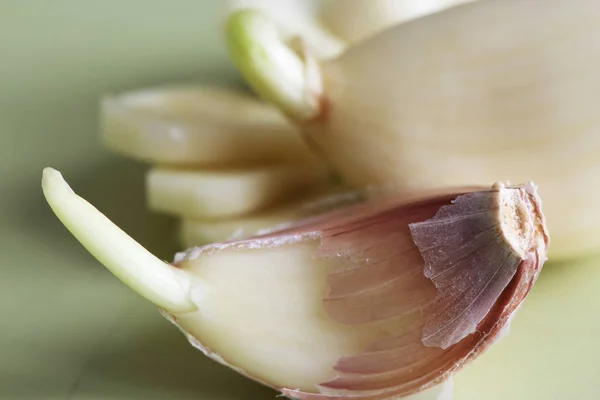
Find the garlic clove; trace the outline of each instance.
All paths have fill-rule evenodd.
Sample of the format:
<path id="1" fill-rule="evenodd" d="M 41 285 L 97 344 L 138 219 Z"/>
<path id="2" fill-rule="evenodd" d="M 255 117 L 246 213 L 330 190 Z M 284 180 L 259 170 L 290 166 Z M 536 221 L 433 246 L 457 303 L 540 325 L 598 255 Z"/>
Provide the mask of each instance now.
<path id="1" fill-rule="evenodd" d="M 422 0 L 418 1 L 410 0 L 331 0 L 326 1 L 320 13 L 320 19 L 327 28 L 348 43 L 357 43 L 388 29 L 397 24 L 406 22 L 458 5 L 470 2 L 475 0 Z"/>
<path id="2" fill-rule="evenodd" d="M 536 187 L 532 185 L 509 187 L 497 185 L 490 189 L 452 193 L 408 201 L 402 198 L 373 200 L 300 222 L 282 230 L 244 240 L 214 244 L 189 250 L 176 256 L 172 265 L 154 263 L 148 270 L 129 266 L 124 256 L 111 254 L 109 268 L 114 271 L 127 271 L 139 274 L 124 282 L 142 293 L 159 278 L 145 275 L 178 270 L 190 285 L 182 288 L 182 296 L 194 305 L 192 309 L 162 308 L 163 315 L 179 327 L 192 344 L 209 356 L 251 378 L 280 390 L 286 395 L 301 399 L 390 399 L 421 393 L 438 388 L 469 361 L 489 348 L 499 337 L 533 285 L 545 260 L 548 237 Z M 92 250 L 99 246 L 108 253 L 126 251 L 133 242 L 98 211 L 71 192 L 59 173 L 44 174 L 44 192 L 61 219 L 81 242 Z M 379 279 L 366 282 L 363 291 L 348 290 L 348 277 L 338 281 L 340 272 L 362 276 L 361 268 L 380 269 L 382 264 L 394 264 L 398 275 L 381 274 Z M 427 271 L 442 273 L 457 259 L 472 268 L 454 268 L 451 284 L 442 285 L 426 276 Z M 458 308 L 439 308 L 435 300 L 444 299 L 449 293 L 457 300 Z M 349 300 L 331 307 L 327 305 L 332 292 L 345 292 Z M 385 289 L 397 278 L 408 283 L 400 290 L 401 298 Z M 427 326 L 442 327 L 436 341 L 428 344 Z M 403 243 L 416 242 L 412 249 L 395 246 L 392 237 Z M 371 291 L 371 298 L 355 301 L 366 290 Z M 464 239 L 465 246 L 456 246 L 456 236 Z M 98 260 L 105 262 L 107 258 L 100 251 Z M 493 254 L 498 260 L 484 259 Z M 495 283 L 486 286 L 484 280 Z"/>
<path id="3" fill-rule="evenodd" d="M 291 125 L 276 108 L 240 91 L 194 84 L 149 89 L 105 97 L 101 103 L 101 140 L 112 151 L 146 162 L 164 165 L 193 166 L 243 166 L 270 163 L 317 163 L 316 158 L 298 135 L 297 128 Z"/>
<path id="4" fill-rule="evenodd" d="M 348 191 L 344 188 L 332 187 L 307 196 L 297 201 L 288 202 L 272 208 L 242 217 L 215 220 L 192 218 L 185 218 L 181 221 L 179 229 L 180 242 L 187 248 L 218 242 L 239 239 L 280 229 L 303 218 L 320 214 L 338 207 L 350 205 L 364 200 L 365 194 Z"/>
<path id="5" fill-rule="evenodd" d="M 321 189 L 330 184 L 331 178 L 329 171 L 319 165 L 312 166 L 288 165 L 279 165 L 267 167 L 258 167 L 239 170 L 218 170 L 208 171 L 155 167 L 148 172 L 146 180 L 147 203 L 150 210 L 173 215 L 198 218 L 222 218 L 243 216 L 266 209 L 306 191 Z"/>
<path id="6" fill-rule="evenodd" d="M 536 1 L 486 0 L 458 6 L 398 25 L 347 49 L 339 58 L 320 62 L 321 92 L 321 109 L 303 120 L 298 120 L 303 136 L 351 186 L 359 188 L 368 185 L 395 185 L 398 190 L 406 191 L 484 183 L 501 179 L 517 182 L 533 179 L 542 187 L 549 227 L 553 234 L 552 257 L 556 260 L 600 252 L 600 235 L 596 234 L 600 221 L 596 206 L 600 198 L 600 190 L 594 184 L 600 175 L 600 142 L 597 138 L 600 117 L 594 105 L 600 102 L 600 81 L 596 73 L 600 57 L 600 3 L 591 0 L 549 1 L 542 9 Z M 242 60 L 237 64 L 251 76 L 251 64 Z"/>

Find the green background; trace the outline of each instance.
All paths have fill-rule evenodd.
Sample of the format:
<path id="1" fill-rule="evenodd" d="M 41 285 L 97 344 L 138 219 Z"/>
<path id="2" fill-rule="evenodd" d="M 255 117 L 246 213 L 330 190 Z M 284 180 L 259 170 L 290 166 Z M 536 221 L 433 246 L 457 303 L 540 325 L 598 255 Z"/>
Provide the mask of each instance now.
<path id="1" fill-rule="evenodd" d="M 165 84 L 193 81 L 239 85 L 240 80 L 228 59 L 221 37 L 221 2 L 214 0 L 143 1 L 121 0 L 85 1 L 70 0 L 0 1 L 0 399 L 272 399 L 276 394 L 209 360 L 188 345 L 183 336 L 156 312 L 155 308 L 128 289 L 98 264 L 59 223 L 43 199 L 40 184 L 42 168 L 49 166 L 59 169 L 73 188 L 159 257 L 169 261 L 176 250 L 173 221 L 145 211 L 143 182 L 146 166 L 108 153 L 99 145 L 97 126 L 98 98 L 104 94 Z M 513 323 L 510 335 L 456 378 L 456 399 L 600 399 L 598 384 L 600 349 L 600 271 L 595 259 L 546 267 L 531 296 Z"/>

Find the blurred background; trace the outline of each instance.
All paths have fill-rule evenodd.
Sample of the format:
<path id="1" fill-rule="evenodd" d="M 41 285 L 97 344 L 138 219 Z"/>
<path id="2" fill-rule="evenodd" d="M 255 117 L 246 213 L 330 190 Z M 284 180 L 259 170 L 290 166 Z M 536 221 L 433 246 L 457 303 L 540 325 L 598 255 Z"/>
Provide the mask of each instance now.
<path id="1" fill-rule="evenodd" d="M 163 1 L 119 0 L 88 1 L 66 0 L 39 1 L 0 0 L 0 317 L 0 399 L 270 399 L 276 394 L 213 362 L 189 346 L 184 336 L 160 316 L 155 307 L 119 282 L 86 252 L 56 218 L 43 198 L 40 182 L 43 168 L 49 166 L 59 169 L 74 189 L 158 257 L 169 261 L 177 249 L 174 220 L 146 210 L 143 178 L 148 166 L 113 154 L 101 146 L 98 135 L 98 108 L 101 95 L 167 84 L 194 82 L 231 85 L 242 88 L 242 81 L 228 57 L 221 35 L 222 9 L 220 0 L 179 0 Z M 593 380 L 600 374 L 596 359 L 600 352 L 597 342 L 600 326 L 595 320 L 599 309 L 597 261 L 593 259 L 577 261 L 577 269 L 559 264 L 547 269 L 511 328 L 513 333 L 457 378 L 457 399 L 600 399 L 600 392 Z"/>
<path id="2" fill-rule="evenodd" d="M 176 248 L 173 220 L 145 211 L 144 172 L 147 166 L 111 154 L 98 143 L 98 99 L 105 94 L 157 85 L 194 81 L 238 85 L 240 81 L 229 61 L 220 35 L 221 2 L 184 0 L 151 2 L 138 0 L 24 2 L 0 0 L 0 316 L 0 399 L 163 399 L 222 398 L 254 399 L 271 397 L 275 394 L 243 379 L 193 350 L 179 332 L 158 314 L 156 308 L 125 287 L 87 253 L 54 216 L 43 197 L 40 184 L 42 169 L 48 165 L 60 170 L 77 191 L 158 256 L 170 261 Z"/>

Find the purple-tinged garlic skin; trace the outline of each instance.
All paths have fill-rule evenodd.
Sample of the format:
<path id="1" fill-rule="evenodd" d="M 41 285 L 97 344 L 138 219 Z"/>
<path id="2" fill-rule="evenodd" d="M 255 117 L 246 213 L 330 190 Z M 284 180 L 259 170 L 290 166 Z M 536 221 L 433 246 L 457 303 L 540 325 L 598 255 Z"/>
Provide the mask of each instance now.
<path id="1" fill-rule="evenodd" d="M 411 232 L 425 262 L 425 276 L 431 279 L 439 292 L 430 312 L 430 318 L 423 330 L 423 341 L 427 346 L 447 348 L 475 331 L 478 325 L 490 311 L 494 303 L 514 277 L 522 263 L 535 266 L 546 259 L 546 244 L 548 237 L 539 207 L 540 201 L 532 187 L 528 186 L 517 190 L 504 190 L 466 194 L 456 199 L 451 206 L 444 206 L 431 220 L 411 225 Z M 496 197 L 490 202 L 489 196 Z"/>
<path id="2" fill-rule="evenodd" d="M 491 189 L 466 190 L 409 199 L 382 198 L 302 221 L 286 229 L 239 241 L 216 244 L 190 250 L 176 258 L 175 265 L 199 279 L 190 296 L 197 301 L 199 311 L 190 313 L 163 313 L 185 333 L 190 341 L 207 355 L 249 377 L 281 391 L 284 395 L 304 400 L 387 399 L 409 396 L 442 383 L 497 341 L 531 289 L 546 259 L 549 238 L 536 187 L 532 184 L 512 187 L 498 184 Z M 238 288 L 237 278 L 249 290 L 273 279 L 282 286 L 288 285 L 293 290 L 278 292 L 275 301 L 282 304 L 293 304 L 289 311 L 292 316 L 277 325 L 278 304 L 265 305 L 274 308 L 270 327 L 238 325 L 236 319 L 262 319 L 268 289 L 247 300 L 235 292 Z M 209 300 L 219 288 L 218 298 L 232 303 L 226 309 Z M 314 339 L 304 343 L 297 332 L 310 332 Z M 275 339 L 260 344 L 261 330 Z M 280 280 L 288 272 L 299 281 L 287 282 Z M 236 269 L 229 261 L 249 264 Z"/>

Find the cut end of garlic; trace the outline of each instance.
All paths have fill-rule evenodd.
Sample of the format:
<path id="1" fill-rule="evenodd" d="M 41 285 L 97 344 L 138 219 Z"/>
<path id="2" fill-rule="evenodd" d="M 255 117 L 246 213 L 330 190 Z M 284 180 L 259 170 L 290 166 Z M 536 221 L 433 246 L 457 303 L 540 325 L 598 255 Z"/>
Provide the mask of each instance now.
<path id="1" fill-rule="evenodd" d="M 144 297 L 158 306 L 171 312 L 189 312 L 198 309 L 189 297 L 190 283 L 186 273 L 158 259 L 120 229 L 98 210 L 74 192 L 64 179 L 59 171 L 46 167 L 43 172 L 42 185 L 44 194 L 53 211 L 65 226 L 93 256 L 124 283 Z"/>
<path id="2" fill-rule="evenodd" d="M 501 227 L 505 238 L 515 251 L 522 259 L 526 258 L 528 253 L 535 249 L 545 261 L 548 249 L 549 241 L 549 235 L 546 227 L 545 218 L 541 210 L 541 200 L 537 193 L 537 188 L 531 183 L 519 189 L 508 189 L 505 187 L 499 187 L 499 218 L 501 222 Z"/>
<path id="3" fill-rule="evenodd" d="M 300 54 L 291 43 L 287 43 L 272 20 L 265 14 L 257 10 L 249 9 L 241 9 L 231 13 L 226 22 L 226 34 L 230 56 L 242 74 L 257 93 L 265 99 L 277 105 L 290 118 L 301 121 L 311 120 L 321 113 L 321 84 L 318 70 L 315 66 L 316 60 L 308 53 L 308 49 L 304 48 L 304 54 Z"/>
<path id="4" fill-rule="evenodd" d="M 498 335 L 499 328 L 507 323 L 515 305 L 524 300 L 546 259 L 546 250 L 549 241 L 540 202 L 535 185 L 509 187 L 503 184 L 496 184 L 492 189 L 468 193 L 457 197 L 451 204 L 441 207 L 434 217 L 426 221 L 410 225 L 413 238 L 425 262 L 425 274 L 434 284 L 438 292 L 423 330 L 423 343 L 429 347 L 449 348 L 476 332 L 481 332 L 481 325 L 494 316 L 500 321 L 490 331 L 492 335 Z M 498 300 L 503 292 L 513 294 L 507 305 L 494 312 Z"/>

